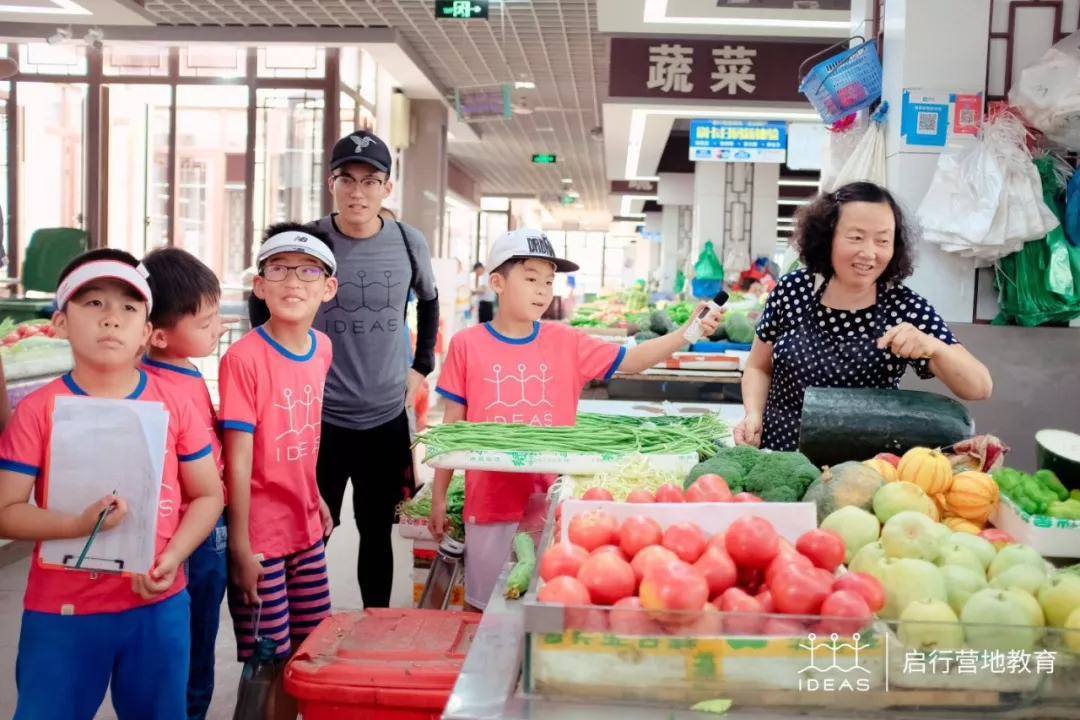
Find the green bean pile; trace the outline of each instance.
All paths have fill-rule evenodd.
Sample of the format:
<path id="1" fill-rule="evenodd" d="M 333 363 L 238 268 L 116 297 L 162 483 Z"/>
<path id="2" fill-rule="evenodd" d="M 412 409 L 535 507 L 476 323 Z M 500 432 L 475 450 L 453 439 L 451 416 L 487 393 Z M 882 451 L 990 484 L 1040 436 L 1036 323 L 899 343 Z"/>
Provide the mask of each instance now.
<path id="1" fill-rule="evenodd" d="M 592 453 L 643 454 L 684 454 L 693 452 L 704 458 L 710 457 L 718 450 L 713 441 L 726 434 L 726 427 L 714 414 L 706 414 L 686 417 L 660 416 L 647 418 L 581 413 L 575 426 L 542 427 L 520 424 L 459 422 L 434 426 L 417 435 L 417 441 L 427 448 L 426 460 L 448 452 L 489 450 L 494 451 Z"/>

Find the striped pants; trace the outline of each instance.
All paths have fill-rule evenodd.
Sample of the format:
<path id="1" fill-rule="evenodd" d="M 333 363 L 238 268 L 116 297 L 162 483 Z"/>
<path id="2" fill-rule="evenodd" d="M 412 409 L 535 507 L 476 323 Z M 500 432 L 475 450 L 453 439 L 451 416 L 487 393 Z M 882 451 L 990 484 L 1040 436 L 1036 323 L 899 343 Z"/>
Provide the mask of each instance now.
<path id="1" fill-rule="evenodd" d="M 230 584 L 228 598 L 238 650 L 238 658 L 242 663 L 253 655 L 257 636 L 271 638 L 277 645 L 276 657 L 286 659 L 320 623 L 332 613 L 324 545 L 322 539 L 312 547 L 285 557 L 261 561 L 264 571 L 257 586 L 262 608 L 243 604 L 238 591 Z"/>

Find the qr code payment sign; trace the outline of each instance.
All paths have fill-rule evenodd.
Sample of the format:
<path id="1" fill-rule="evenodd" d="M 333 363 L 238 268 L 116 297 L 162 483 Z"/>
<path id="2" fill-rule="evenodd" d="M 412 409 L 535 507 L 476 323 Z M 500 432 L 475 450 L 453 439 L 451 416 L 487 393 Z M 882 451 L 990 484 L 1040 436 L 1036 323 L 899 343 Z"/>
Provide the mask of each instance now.
<path id="1" fill-rule="evenodd" d="M 919 112 L 917 115 L 917 133 L 923 135 L 937 135 L 938 131 L 938 114 L 933 112 Z"/>
<path id="2" fill-rule="evenodd" d="M 974 124 L 976 119 L 976 114 L 974 109 L 962 109 L 959 114 L 959 124 L 963 126 L 969 126 Z"/>

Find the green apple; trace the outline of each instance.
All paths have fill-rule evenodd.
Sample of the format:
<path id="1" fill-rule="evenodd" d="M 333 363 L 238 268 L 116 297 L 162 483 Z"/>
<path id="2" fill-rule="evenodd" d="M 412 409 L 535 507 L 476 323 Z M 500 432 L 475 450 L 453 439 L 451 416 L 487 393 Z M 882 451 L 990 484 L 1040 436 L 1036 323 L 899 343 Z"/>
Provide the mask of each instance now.
<path id="1" fill-rule="evenodd" d="M 988 541 L 976 535 L 962 532 L 955 532 L 950 535 L 949 541 L 954 542 L 963 546 L 972 551 L 981 562 L 984 570 L 988 569 L 997 553 L 993 545 Z"/>
<path id="2" fill-rule="evenodd" d="M 985 569 L 976 555 L 964 546 L 956 543 L 947 543 L 941 547 L 939 555 L 935 562 L 939 567 L 948 565 L 953 566 L 965 567 L 979 573 L 980 575 L 984 573 Z"/>
<path id="3" fill-rule="evenodd" d="M 1080 607 L 1080 577 L 1067 572 L 1057 572 L 1038 589 L 1037 599 L 1045 614 L 1047 623 L 1051 627 L 1062 628 L 1066 626 L 1066 622 L 1073 611 Z"/>
<path id="4" fill-rule="evenodd" d="M 995 651 L 1003 653 L 1032 650 L 1041 630 L 1034 627 L 1027 609 L 1017 598 L 1014 593 L 988 588 L 971 595 L 960 616 L 963 625 L 968 646 L 977 651 Z"/>
<path id="5" fill-rule="evenodd" d="M 924 560 L 909 558 L 880 560 L 878 568 L 882 574 L 879 578 L 886 591 L 886 604 L 878 613 L 880 617 L 888 619 L 898 619 L 910 603 L 921 600 L 938 600 L 947 603 L 948 597 L 945 581 L 939 569 L 931 563 Z"/>
<path id="6" fill-rule="evenodd" d="M 1047 578 L 1045 567 L 1036 568 L 1028 564 L 1013 565 L 998 575 L 991 581 L 990 586 L 999 589 L 1007 589 L 1011 587 L 1019 588 L 1031 595 L 1035 595 Z"/>
<path id="7" fill-rule="evenodd" d="M 910 603 L 899 617 L 898 636 L 905 649 L 927 653 L 937 650 L 954 650 L 962 648 L 964 643 L 964 632 L 957 615 L 948 604 L 939 600 L 918 600 Z"/>
<path id="8" fill-rule="evenodd" d="M 844 539 L 846 546 L 846 552 L 845 563 L 851 563 L 857 552 L 865 546 L 878 540 L 880 532 L 880 525 L 876 517 L 870 513 L 852 504 L 841 508 L 828 515 L 820 524 L 820 528 L 832 530 L 838 534 Z"/>
<path id="9" fill-rule="evenodd" d="M 947 565 L 939 568 L 946 584 L 948 604 L 958 616 L 969 599 L 975 593 L 988 587 L 985 577 L 981 571 L 977 572 L 967 567 L 952 565 Z"/>
<path id="10" fill-rule="evenodd" d="M 1030 547 L 1022 544 L 1010 544 L 1001 549 L 997 554 L 988 569 L 987 576 L 991 581 L 1009 568 L 1019 564 L 1028 565 L 1045 570 L 1046 562 L 1039 553 Z"/>
<path id="11" fill-rule="evenodd" d="M 874 575 L 873 570 L 878 561 L 886 558 L 885 552 L 880 541 L 876 541 L 868 544 L 858 550 L 848 565 L 849 570 L 853 572 L 864 572 Z"/>
<path id="12" fill-rule="evenodd" d="M 1024 608 L 1032 625 L 1036 631 L 1036 640 L 1041 639 L 1045 625 L 1045 616 L 1038 602 L 1033 595 L 1017 587 L 1012 587 L 1004 591 L 1010 596 L 1019 602 Z"/>
<path id="13" fill-rule="evenodd" d="M 932 562 L 939 556 L 941 540 L 936 523 L 924 514 L 912 511 L 902 511 L 892 516 L 885 524 L 881 533 L 881 544 L 889 558 L 909 558 Z"/>

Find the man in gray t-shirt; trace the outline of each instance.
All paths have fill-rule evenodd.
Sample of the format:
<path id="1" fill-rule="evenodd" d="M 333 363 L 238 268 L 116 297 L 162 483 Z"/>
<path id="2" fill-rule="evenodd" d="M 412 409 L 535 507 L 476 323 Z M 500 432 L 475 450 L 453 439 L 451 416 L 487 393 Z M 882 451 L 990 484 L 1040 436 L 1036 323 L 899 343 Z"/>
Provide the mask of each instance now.
<path id="1" fill-rule="evenodd" d="M 338 141 L 333 150 L 328 183 L 337 212 L 311 223 L 331 236 L 337 264 L 338 292 L 334 299 L 322 306 L 313 326 L 331 337 L 333 360 L 324 391 L 322 429 L 318 460 L 318 480 L 321 492 L 337 525 L 347 482 L 352 481 L 355 517 L 363 548 L 358 554 L 357 575 L 365 607 L 388 607 L 393 577 L 391 534 L 399 502 L 415 490 L 407 407 L 434 364 L 434 348 L 438 327 L 438 298 L 429 250 L 424 236 L 412 226 L 380 217 L 381 204 L 391 189 L 391 153 L 379 137 L 359 130 Z M 417 300 L 417 341 L 413 360 L 404 339 L 406 306 L 410 288 Z M 266 321 L 257 301 L 250 306 L 252 325 Z"/>

